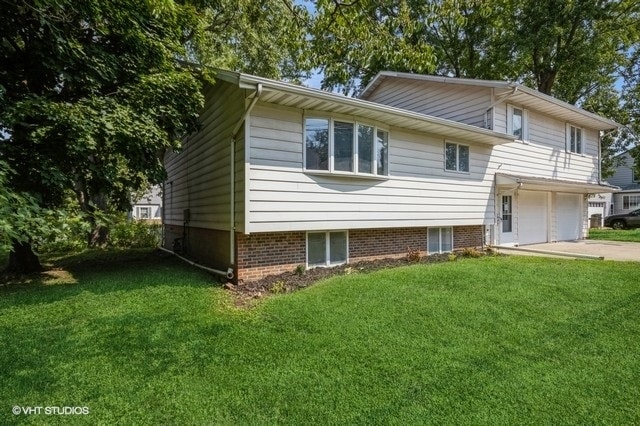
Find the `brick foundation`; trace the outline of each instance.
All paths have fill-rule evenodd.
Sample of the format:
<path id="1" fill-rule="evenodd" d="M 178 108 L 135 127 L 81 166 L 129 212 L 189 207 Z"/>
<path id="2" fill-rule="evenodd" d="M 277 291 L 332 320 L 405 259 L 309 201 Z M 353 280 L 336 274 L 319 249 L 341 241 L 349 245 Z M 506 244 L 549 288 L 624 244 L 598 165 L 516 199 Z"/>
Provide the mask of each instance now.
<path id="1" fill-rule="evenodd" d="M 275 232 L 274 233 L 236 234 L 236 247 L 237 279 L 244 281 L 253 281 L 268 275 L 294 271 L 300 265 L 306 265 L 306 232 Z"/>
<path id="2" fill-rule="evenodd" d="M 306 265 L 306 232 L 273 232 L 271 233 L 259 233 L 247 235 L 241 234 L 236 234 L 237 266 L 237 279 L 244 281 L 253 281 L 269 275 L 293 271 L 300 265 Z M 396 258 L 405 257 L 409 250 L 419 250 L 421 256 L 427 255 L 427 228 L 389 228 L 385 229 L 358 229 L 348 231 L 349 257 L 349 262 L 367 261 L 386 258 Z M 459 226 L 453 228 L 453 242 L 455 250 L 471 247 L 481 247 L 483 243 L 483 228 L 480 224 L 475 226 Z"/>
<path id="3" fill-rule="evenodd" d="M 483 246 L 484 237 L 483 232 L 483 226 L 474 225 L 476 226 L 459 226 L 453 228 L 453 244 L 454 250 L 457 250 L 467 248 L 479 248 Z"/>
<path id="4" fill-rule="evenodd" d="M 419 250 L 421 256 L 427 255 L 427 228 L 389 228 L 385 229 L 367 229 L 349 230 L 349 262 L 366 261 L 387 258 L 397 258 L 406 256 L 409 250 Z"/>

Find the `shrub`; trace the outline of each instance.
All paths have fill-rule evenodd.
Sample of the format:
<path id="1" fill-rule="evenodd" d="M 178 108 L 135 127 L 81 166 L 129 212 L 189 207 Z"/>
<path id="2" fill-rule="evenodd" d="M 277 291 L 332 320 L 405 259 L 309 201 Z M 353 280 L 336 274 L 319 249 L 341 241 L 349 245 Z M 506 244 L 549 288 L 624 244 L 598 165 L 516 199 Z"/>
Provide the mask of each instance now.
<path id="1" fill-rule="evenodd" d="M 156 247 L 160 245 L 162 233 L 162 226 L 159 224 L 133 220 L 124 220 L 114 224 L 110 230 L 109 237 L 109 245 L 113 247 L 124 248 L 137 248 Z"/>
<path id="2" fill-rule="evenodd" d="M 420 250 L 418 249 L 413 249 L 409 247 L 407 249 L 407 261 L 410 262 L 419 262 L 421 257 L 420 254 Z"/>

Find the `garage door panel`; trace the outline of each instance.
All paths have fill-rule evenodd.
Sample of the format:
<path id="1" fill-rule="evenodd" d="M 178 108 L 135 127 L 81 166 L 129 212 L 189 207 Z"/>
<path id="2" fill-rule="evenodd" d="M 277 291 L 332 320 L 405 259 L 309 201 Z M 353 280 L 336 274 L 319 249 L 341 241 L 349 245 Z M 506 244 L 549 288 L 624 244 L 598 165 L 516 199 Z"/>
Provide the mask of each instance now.
<path id="1" fill-rule="evenodd" d="M 524 191 L 520 191 L 518 198 L 518 231 L 520 244 L 531 244 L 548 242 L 548 221 L 547 192 Z"/>
<path id="2" fill-rule="evenodd" d="M 567 241 L 580 239 L 582 236 L 582 215 L 581 208 L 582 206 L 580 194 L 556 194 L 556 221 L 557 239 L 560 241 Z"/>

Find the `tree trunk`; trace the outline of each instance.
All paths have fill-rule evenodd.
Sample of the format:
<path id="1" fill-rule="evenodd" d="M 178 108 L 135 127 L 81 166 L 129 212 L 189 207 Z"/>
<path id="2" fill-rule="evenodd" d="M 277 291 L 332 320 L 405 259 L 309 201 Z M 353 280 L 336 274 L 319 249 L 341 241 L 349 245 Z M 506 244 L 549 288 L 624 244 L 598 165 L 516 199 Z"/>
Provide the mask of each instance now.
<path id="1" fill-rule="evenodd" d="M 15 238 L 12 242 L 12 248 L 9 254 L 9 263 L 5 271 L 5 272 L 19 274 L 26 274 L 39 272 L 43 269 L 38 257 L 34 252 L 29 242 L 18 242 Z"/>
<path id="2" fill-rule="evenodd" d="M 109 229 L 107 227 L 99 225 L 92 223 L 93 227 L 88 236 L 88 247 L 93 248 L 102 248 L 106 247 L 109 233 Z"/>

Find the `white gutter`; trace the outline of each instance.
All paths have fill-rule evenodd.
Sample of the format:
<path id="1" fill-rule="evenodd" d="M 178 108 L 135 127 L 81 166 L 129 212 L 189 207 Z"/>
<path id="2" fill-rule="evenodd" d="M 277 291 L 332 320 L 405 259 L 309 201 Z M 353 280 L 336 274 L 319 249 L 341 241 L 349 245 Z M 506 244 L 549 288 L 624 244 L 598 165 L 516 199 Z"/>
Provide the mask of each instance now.
<path id="1" fill-rule="evenodd" d="M 262 83 L 257 83 L 253 96 L 250 103 L 246 109 L 244 114 L 233 129 L 230 142 L 230 216 L 230 230 L 229 236 L 230 240 L 229 245 L 230 265 L 235 265 L 236 260 L 235 257 L 235 195 L 235 144 L 238 132 L 240 128 L 246 121 L 250 113 L 261 96 L 263 89 Z"/>
<path id="2" fill-rule="evenodd" d="M 513 142 L 515 137 L 480 127 L 432 116 L 427 115 L 413 111 L 341 95 L 320 90 L 250 75 L 218 70 L 216 77 L 236 84 L 241 88 L 253 88 L 261 83 L 265 88 L 294 95 L 304 96 L 349 106 L 402 117 L 461 131 L 468 132 L 468 137 L 472 140 L 480 136 L 484 139 L 476 142 L 491 144 Z"/>

